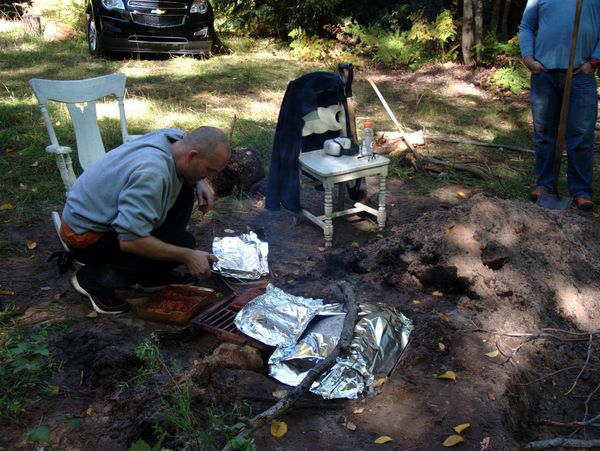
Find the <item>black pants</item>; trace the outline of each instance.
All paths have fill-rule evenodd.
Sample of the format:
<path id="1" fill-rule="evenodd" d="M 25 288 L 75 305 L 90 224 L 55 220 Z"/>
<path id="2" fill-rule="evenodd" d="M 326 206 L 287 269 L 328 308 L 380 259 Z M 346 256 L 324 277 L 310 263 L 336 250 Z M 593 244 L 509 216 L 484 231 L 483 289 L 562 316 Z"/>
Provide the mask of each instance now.
<path id="1" fill-rule="evenodd" d="M 86 264 L 84 269 L 101 284 L 109 288 L 121 288 L 136 283 L 144 285 L 150 285 L 154 284 L 182 262 L 153 260 L 133 254 L 124 252 L 120 249 L 118 237 L 116 232 L 106 232 L 101 239 L 88 248 L 82 249 L 72 249 L 75 260 Z M 169 211 L 163 224 L 152 232 L 151 235 L 167 243 L 180 247 L 195 248 L 196 242 L 195 237 L 185 230 L 189 222 L 194 204 L 194 189 L 184 184 L 173 206 Z"/>

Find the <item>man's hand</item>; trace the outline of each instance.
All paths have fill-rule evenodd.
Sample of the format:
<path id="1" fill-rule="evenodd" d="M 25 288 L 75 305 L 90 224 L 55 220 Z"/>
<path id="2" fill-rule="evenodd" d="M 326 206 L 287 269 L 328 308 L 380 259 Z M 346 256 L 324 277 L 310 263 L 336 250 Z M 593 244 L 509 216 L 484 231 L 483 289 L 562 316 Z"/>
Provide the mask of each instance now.
<path id="1" fill-rule="evenodd" d="M 546 70 L 542 63 L 536 60 L 533 56 L 529 55 L 529 56 L 524 57 L 523 62 L 532 74 L 536 74 L 540 72 L 546 72 Z"/>
<path id="2" fill-rule="evenodd" d="M 189 252 L 184 261 L 184 263 L 188 269 L 191 275 L 195 276 L 199 276 L 208 277 L 211 275 L 211 268 L 210 263 L 219 261 L 217 257 L 209 253 L 202 251 L 190 249 Z"/>
<path id="3" fill-rule="evenodd" d="M 196 185 L 196 193 L 198 204 L 198 208 L 202 213 L 206 213 L 212 208 L 214 197 L 213 191 L 209 186 L 205 180 L 199 180 Z"/>
<path id="4" fill-rule="evenodd" d="M 584 74 L 591 74 L 595 73 L 596 70 L 592 64 L 588 61 L 585 63 L 576 70 L 575 69 L 574 74 L 576 74 L 580 72 Z"/>

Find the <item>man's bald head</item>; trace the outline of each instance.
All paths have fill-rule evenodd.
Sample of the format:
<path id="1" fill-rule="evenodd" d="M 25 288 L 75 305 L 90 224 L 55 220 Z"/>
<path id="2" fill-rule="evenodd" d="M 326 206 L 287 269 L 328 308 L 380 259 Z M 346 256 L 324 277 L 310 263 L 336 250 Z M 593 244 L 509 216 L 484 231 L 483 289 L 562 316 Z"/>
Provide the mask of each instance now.
<path id="1" fill-rule="evenodd" d="M 203 178 L 210 177 L 223 169 L 229 160 L 230 156 L 230 145 L 229 140 L 225 134 L 220 130 L 216 128 L 207 126 L 202 126 L 189 133 L 182 139 L 172 144 L 172 146 L 177 168 L 179 172 L 187 183 L 195 183 Z"/>

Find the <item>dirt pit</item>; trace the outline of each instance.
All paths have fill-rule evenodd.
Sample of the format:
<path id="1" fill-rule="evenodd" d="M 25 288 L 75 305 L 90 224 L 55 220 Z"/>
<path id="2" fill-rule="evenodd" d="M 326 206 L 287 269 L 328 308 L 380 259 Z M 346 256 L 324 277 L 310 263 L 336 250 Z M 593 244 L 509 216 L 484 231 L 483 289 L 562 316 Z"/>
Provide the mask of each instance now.
<path id="1" fill-rule="evenodd" d="M 338 280 L 352 284 L 359 300 L 384 302 L 396 306 L 416 324 L 408 348 L 379 395 L 362 399 L 326 401 L 309 395 L 281 419 L 289 425 L 286 436 L 274 439 L 266 427 L 255 434 L 256 449 L 439 449 L 458 424 L 470 423 L 460 449 L 479 450 L 515 449 L 531 441 L 570 436 L 580 439 L 600 438 L 596 428 L 572 425 L 595 417 L 600 410 L 597 392 L 600 367 L 597 339 L 600 322 L 600 225 L 592 218 L 572 210 L 559 214 L 529 204 L 477 195 L 456 205 L 412 194 L 410 188 L 394 177 L 389 179 L 388 226 L 380 233 L 368 219 L 356 217 L 335 220 L 333 249 L 324 250 L 321 230 L 285 211 L 266 212 L 260 199 L 220 202 L 211 218 L 199 220 L 192 228 L 202 247 L 208 247 L 213 237 L 264 227 L 270 243 L 269 259 L 275 285 L 293 294 L 339 300 Z M 35 329 L 58 317 L 73 323 L 51 335 L 51 357 L 60 364 L 49 382 L 59 390 L 41 393 L 18 422 L 3 421 L 0 445 L 12 450 L 21 445 L 24 432 L 41 423 L 49 426 L 52 449 L 127 449 L 140 438 L 152 444 L 164 433 L 163 446 L 172 449 L 220 449 L 235 432 L 237 422 L 275 404 L 278 392 L 289 389 L 265 375 L 266 353 L 233 345 L 221 346 L 215 337 L 205 334 L 158 342 L 158 358 L 148 340 L 152 332 L 179 330 L 168 326 L 144 322 L 131 313 L 113 318 L 88 318 L 91 308 L 45 258 L 57 245 L 49 222 L 8 225 L 9 240 L 19 243 L 35 239 L 38 249 L 10 257 L 5 264 L 11 282 L 4 288 L 16 291 L 9 301 L 23 330 Z M 319 206 L 322 194 L 309 193 L 302 204 Z M 386 434 L 394 441 L 380 446 L 373 440 Z M 456 381 L 434 377 L 447 371 L 456 373 Z M 194 413 L 190 419 L 180 415 L 182 409 Z M 369 186 L 369 192 L 375 201 L 376 186 Z"/>

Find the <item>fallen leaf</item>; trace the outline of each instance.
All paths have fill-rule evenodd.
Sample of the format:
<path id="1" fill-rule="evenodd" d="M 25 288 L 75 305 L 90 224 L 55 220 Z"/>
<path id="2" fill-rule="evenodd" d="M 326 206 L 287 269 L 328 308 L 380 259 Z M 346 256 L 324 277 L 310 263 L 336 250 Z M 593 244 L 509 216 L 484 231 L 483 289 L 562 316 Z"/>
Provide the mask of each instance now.
<path id="1" fill-rule="evenodd" d="M 365 410 L 364 407 L 360 407 L 362 408 L 357 408 L 353 409 L 353 413 L 356 414 L 362 414 L 364 411 Z"/>
<path id="2" fill-rule="evenodd" d="M 352 242 L 351 245 L 353 247 L 358 247 L 360 246 L 358 242 Z"/>
<path id="3" fill-rule="evenodd" d="M 432 296 L 437 297 L 442 297 L 444 296 L 443 292 L 439 291 L 434 291 L 432 294 Z"/>
<path id="4" fill-rule="evenodd" d="M 376 237 L 381 238 L 385 237 L 384 236 L 384 235 L 380 233 L 376 235 Z"/>
<path id="5" fill-rule="evenodd" d="M 10 290 L 0 290 L 0 295 L 7 296 L 12 296 L 16 293 L 14 291 Z"/>
<path id="6" fill-rule="evenodd" d="M 386 376 L 374 380 L 374 381 L 371 386 L 374 388 L 378 388 L 384 384 L 386 381 L 387 383 L 388 377 Z"/>
<path id="7" fill-rule="evenodd" d="M 28 249 L 31 250 L 35 249 L 37 247 L 37 243 L 34 241 L 30 240 L 26 240 L 26 244 Z"/>
<path id="8" fill-rule="evenodd" d="M 36 160 L 35 162 L 31 164 L 31 167 L 37 167 L 39 164 L 40 163 Z"/>
<path id="9" fill-rule="evenodd" d="M 231 229 L 224 229 L 224 233 L 232 234 L 236 232 L 235 231 Z"/>
<path id="10" fill-rule="evenodd" d="M 60 387 L 57 385 L 49 385 L 48 387 L 52 395 L 57 395 L 60 391 Z"/>
<path id="11" fill-rule="evenodd" d="M 435 376 L 437 378 L 442 379 L 446 379 L 451 380 L 456 382 L 456 377 L 457 379 L 456 373 L 453 371 L 447 371 L 445 372 Z"/>
<path id="12" fill-rule="evenodd" d="M 484 354 L 490 358 L 494 358 L 498 356 L 499 355 L 499 351 L 497 350 L 492 351 Z"/>
<path id="13" fill-rule="evenodd" d="M 467 429 L 471 426 L 470 423 L 463 423 L 452 428 L 459 434 L 461 434 L 461 432 Z"/>
<path id="14" fill-rule="evenodd" d="M 390 442 L 394 441 L 393 440 L 390 436 L 381 436 L 374 440 L 375 445 L 376 444 L 384 444 Z"/>
<path id="15" fill-rule="evenodd" d="M 352 431 L 354 431 L 358 428 L 357 427 L 353 422 L 349 421 L 347 421 L 345 425 L 346 428 Z"/>
<path id="16" fill-rule="evenodd" d="M 54 300 L 58 300 L 57 301 L 65 297 L 65 292 L 60 291 L 53 296 Z"/>
<path id="17" fill-rule="evenodd" d="M 318 247 L 318 250 L 321 252 L 325 252 L 326 248 L 324 247 Z"/>
<path id="18" fill-rule="evenodd" d="M 461 191 L 457 191 L 456 193 L 458 197 L 462 198 L 466 198 L 466 194 L 465 193 Z"/>
<path id="19" fill-rule="evenodd" d="M 441 313 L 437 315 L 439 319 L 440 319 L 445 322 L 449 322 L 450 321 L 448 316 L 444 314 L 441 314 Z"/>
<path id="20" fill-rule="evenodd" d="M 490 437 L 485 437 L 480 443 L 480 451 L 488 451 L 490 446 Z"/>
<path id="21" fill-rule="evenodd" d="M 31 255 L 27 257 L 28 260 L 32 260 L 36 259 L 36 255 L 34 254 Z"/>
<path id="22" fill-rule="evenodd" d="M 13 208 L 12 204 L 8 203 L 3 203 L 5 204 L 0 205 L 0 210 L 6 210 L 13 209 Z"/>
<path id="23" fill-rule="evenodd" d="M 38 192 L 38 188 L 36 187 L 32 187 L 31 190 L 33 193 L 37 193 Z"/>
<path id="24" fill-rule="evenodd" d="M 438 342 L 438 348 L 440 352 L 444 352 L 446 349 L 445 345 L 441 342 Z"/>
<path id="25" fill-rule="evenodd" d="M 447 437 L 443 444 L 444 447 L 451 447 L 463 442 L 464 442 L 464 440 L 462 436 L 458 435 L 452 435 L 448 437 Z"/>
<path id="26" fill-rule="evenodd" d="M 415 305 L 419 305 L 423 303 L 419 300 L 414 300 L 411 302 Z"/>
<path id="27" fill-rule="evenodd" d="M 282 399 L 290 392 L 287 390 L 277 390 L 272 393 L 272 396 L 277 399 Z"/>
<path id="28" fill-rule="evenodd" d="M 490 389 L 487 393 L 488 399 L 491 401 L 496 401 L 497 397 L 496 392 Z"/>
<path id="29" fill-rule="evenodd" d="M 85 414 L 88 416 L 92 416 L 93 412 L 92 407 L 88 407 L 88 409 L 86 409 Z"/>
<path id="30" fill-rule="evenodd" d="M 275 420 L 272 420 L 270 431 L 272 436 L 277 437 L 277 438 L 282 437 L 286 434 L 288 430 L 288 426 L 285 422 L 274 419 Z"/>
<path id="31" fill-rule="evenodd" d="M 87 315 L 88 318 L 97 318 L 99 316 L 97 312 L 95 311 L 96 310 L 92 311 L 88 314 Z"/>

